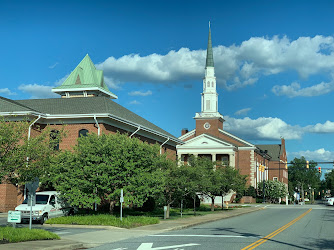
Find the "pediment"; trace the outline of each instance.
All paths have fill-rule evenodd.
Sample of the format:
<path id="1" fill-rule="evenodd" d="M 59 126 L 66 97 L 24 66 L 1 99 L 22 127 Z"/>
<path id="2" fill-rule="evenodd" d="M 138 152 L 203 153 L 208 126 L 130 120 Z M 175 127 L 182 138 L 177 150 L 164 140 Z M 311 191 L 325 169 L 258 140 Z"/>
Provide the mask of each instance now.
<path id="1" fill-rule="evenodd" d="M 178 145 L 177 147 L 178 149 L 187 148 L 234 148 L 234 145 L 231 144 L 218 138 L 216 138 L 206 134 L 201 134 L 203 135 L 198 136 L 187 141 L 182 145 Z"/>

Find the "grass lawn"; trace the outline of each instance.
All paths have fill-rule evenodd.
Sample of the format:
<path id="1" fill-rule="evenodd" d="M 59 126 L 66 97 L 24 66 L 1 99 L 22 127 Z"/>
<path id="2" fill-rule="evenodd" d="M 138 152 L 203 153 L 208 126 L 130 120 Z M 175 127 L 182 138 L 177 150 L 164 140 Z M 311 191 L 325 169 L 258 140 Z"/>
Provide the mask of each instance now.
<path id="1" fill-rule="evenodd" d="M 60 239 L 60 237 L 59 236 L 55 234 L 42 229 L 38 229 L 20 228 L 4 227 L 0 227 L 0 244 L 9 243 L 21 242 L 26 241 L 43 240 L 56 239 Z"/>
<path id="2" fill-rule="evenodd" d="M 162 208 L 159 208 L 155 210 L 150 212 L 146 212 L 138 211 L 130 209 L 124 209 L 124 216 L 122 221 L 120 221 L 120 218 L 117 214 L 115 215 L 97 213 L 95 214 L 83 214 L 72 216 L 53 218 L 46 221 L 46 224 L 61 224 L 84 225 L 93 225 L 112 226 L 124 228 L 132 228 L 147 225 L 154 224 L 158 224 L 163 217 L 164 216 L 164 212 Z M 227 212 L 236 208 L 241 208 L 246 206 L 236 205 L 228 209 L 215 208 L 215 211 L 212 212 L 210 206 L 206 205 L 201 205 L 197 210 L 195 215 L 200 216 L 212 213 L 223 212 Z M 174 220 L 181 218 L 180 209 L 178 208 L 171 208 L 170 213 L 170 219 Z M 185 218 L 194 216 L 194 210 L 189 208 L 183 210 L 182 214 L 182 218 Z"/>
<path id="3" fill-rule="evenodd" d="M 61 217 L 56 218 L 52 218 L 46 221 L 46 224 L 61 224 L 84 225 L 95 225 L 112 226 L 124 228 L 132 228 L 147 225 L 154 224 L 158 224 L 160 220 L 155 217 L 139 216 L 129 216 L 123 217 L 121 222 L 120 218 L 109 214 L 96 214 L 94 215 L 80 215 Z"/>

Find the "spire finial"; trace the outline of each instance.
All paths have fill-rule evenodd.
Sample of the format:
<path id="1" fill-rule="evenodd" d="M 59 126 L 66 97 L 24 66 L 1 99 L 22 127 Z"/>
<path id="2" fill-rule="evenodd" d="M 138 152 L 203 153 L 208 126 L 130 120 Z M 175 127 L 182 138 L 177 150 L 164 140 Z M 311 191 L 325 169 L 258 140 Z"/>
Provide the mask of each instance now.
<path id="1" fill-rule="evenodd" d="M 209 22 L 209 30 L 210 28 L 210 20 Z"/>

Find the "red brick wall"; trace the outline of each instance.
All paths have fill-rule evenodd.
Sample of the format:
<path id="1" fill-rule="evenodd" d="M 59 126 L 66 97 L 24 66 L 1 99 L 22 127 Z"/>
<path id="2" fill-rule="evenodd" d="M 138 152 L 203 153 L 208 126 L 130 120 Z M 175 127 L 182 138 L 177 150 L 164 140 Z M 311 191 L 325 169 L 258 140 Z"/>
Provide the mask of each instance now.
<path id="1" fill-rule="evenodd" d="M 21 204 L 23 200 L 23 196 L 18 187 L 15 186 L 11 184 L 0 184 L 0 212 L 6 212 L 10 210 L 14 210 L 17 205 Z"/>
<path id="2" fill-rule="evenodd" d="M 250 150 L 241 150 L 243 151 L 238 151 L 236 155 L 237 155 L 236 160 L 236 168 L 239 169 L 241 175 L 248 175 L 247 182 L 247 186 L 250 186 L 250 175 L 252 174 L 250 170 L 251 160 L 250 154 Z"/>
<path id="3" fill-rule="evenodd" d="M 219 137 L 219 133 L 220 135 L 219 129 L 223 129 L 223 123 L 221 119 L 196 119 L 196 129 L 195 136 L 198 136 L 204 133 L 213 135 L 214 136 Z M 209 129 L 205 129 L 204 126 L 204 125 L 206 122 L 210 123 L 210 127 Z"/>

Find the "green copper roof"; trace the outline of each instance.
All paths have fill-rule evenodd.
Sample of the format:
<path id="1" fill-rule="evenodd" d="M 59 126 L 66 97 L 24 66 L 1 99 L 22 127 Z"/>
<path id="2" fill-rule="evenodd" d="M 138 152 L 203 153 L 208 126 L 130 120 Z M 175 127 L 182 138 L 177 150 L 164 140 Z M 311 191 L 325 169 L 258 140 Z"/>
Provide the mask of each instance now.
<path id="1" fill-rule="evenodd" d="M 209 32 L 208 43 L 207 50 L 206 63 L 206 67 L 214 67 L 213 54 L 212 47 L 211 34 L 211 30 L 209 27 Z"/>
<path id="2" fill-rule="evenodd" d="M 117 96 L 110 92 L 107 86 L 104 81 L 103 72 L 102 70 L 97 70 L 94 65 L 88 54 L 87 54 L 74 70 L 71 73 L 65 81 L 59 87 L 53 88 L 53 92 L 62 92 L 61 90 L 71 91 L 72 88 L 74 92 L 79 90 L 78 89 L 82 90 L 95 88 L 108 95 L 112 97 L 117 98 Z"/>

